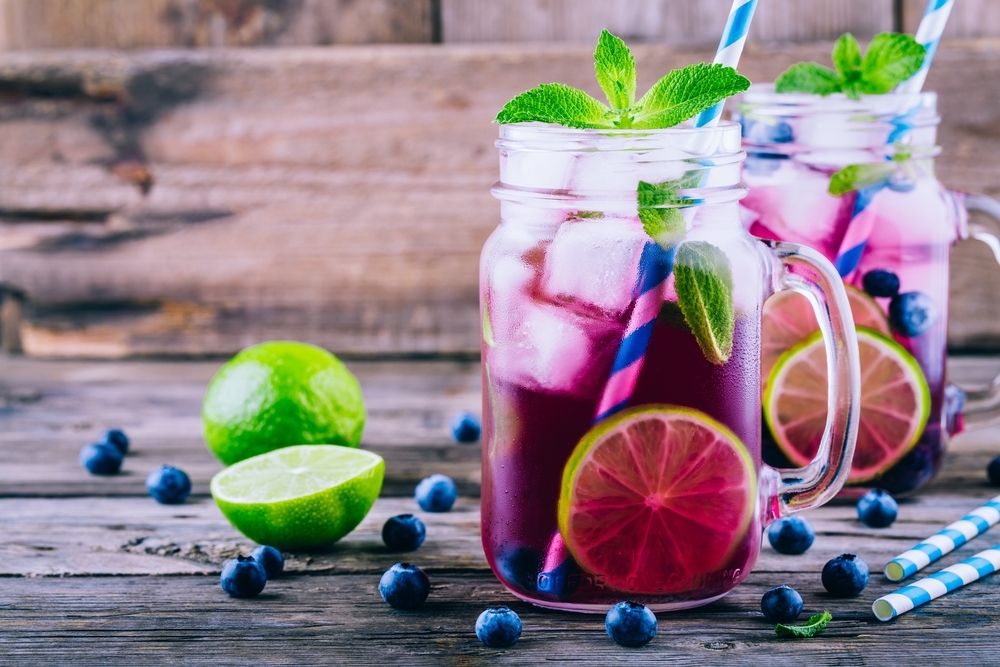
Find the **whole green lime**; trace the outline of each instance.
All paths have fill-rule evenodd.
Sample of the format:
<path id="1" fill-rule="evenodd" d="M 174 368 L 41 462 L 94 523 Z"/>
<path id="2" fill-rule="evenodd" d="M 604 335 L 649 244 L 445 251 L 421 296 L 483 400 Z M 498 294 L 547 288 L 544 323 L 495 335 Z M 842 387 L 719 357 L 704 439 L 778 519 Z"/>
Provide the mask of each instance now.
<path id="1" fill-rule="evenodd" d="M 325 444 L 358 447 L 366 421 L 366 412 L 360 385 L 354 376 L 334 355 L 316 346 L 297 342 L 275 341 L 252 346 L 240 352 L 224 365 L 210 382 L 203 404 L 202 414 L 205 440 L 208 447 L 222 462 L 228 465 L 287 446 L 307 444 Z"/>

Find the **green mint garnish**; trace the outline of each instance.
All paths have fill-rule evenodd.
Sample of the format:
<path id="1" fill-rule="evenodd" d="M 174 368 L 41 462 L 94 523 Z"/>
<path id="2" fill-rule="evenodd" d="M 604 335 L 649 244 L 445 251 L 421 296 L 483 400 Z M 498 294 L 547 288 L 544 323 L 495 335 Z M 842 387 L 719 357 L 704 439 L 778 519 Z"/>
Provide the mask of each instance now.
<path id="1" fill-rule="evenodd" d="M 658 129 L 671 127 L 691 118 L 731 96 L 749 89 L 750 82 L 733 68 L 717 64 L 711 65 L 699 64 L 673 71 L 661 78 L 637 103 L 635 61 L 627 45 L 619 38 L 603 30 L 594 54 L 596 78 L 608 101 L 606 105 L 583 91 L 561 84 L 543 84 L 516 97 L 505 105 L 494 120 L 501 124 L 536 121 L 583 129 Z"/>
<path id="2" fill-rule="evenodd" d="M 895 163 L 891 162 L 884 163 L 850 165 L 833 174 L 829 187 L 829 193 L 834 196 L 839 196 L 884 182 L 895 174 L 897 168 Z"/>
<path id="3" fill-rule="evenodd" d="M 668 206 L 690 205 L 690 200 L 678 194 L 680 190 L 694 188 L 700 184 L 701 172 L 691 171 L 681 178 L 656 184 L 640 181 L 637 188 L 638 210 L 639 218 L 647 234 L 662 247 L 668 248 L 680 241 L 686 231 L 686 223 L 679 210 Z"/>
<path id="4" fill-rule="evenodd" d="M 863 56 L 856 39 L 849 33 L 844 34 L 835 44 L 832 55 L 835 70 L 820 65 L 814 62 L 800 63 L 792 66 L 777 78 L 774 90 L 779 93 L 799 92 L 816 94 L 824 96 L 840 92 L 857 101 L 864 94 L 882 94 L 890 92 L 899 84 L 913 76 L 921 67 L 926 56 L 926 49 L 912 37 L 906 34 L 885 32 L 876 35 Z"/>
<path id="5" fill-rule="evenodd" d="M 775 631 L 780 637 L 787 637 L 810 638 L 826 627 L 833 617 L 827 610 L 819 614 L 815 615 L 809 618 L 806 624 L 802 625 L 791 626 L 783 624 L 776 624 Z"/>
<path id="6" fill-rule="evenodd" d="M 692 241 L 681 244 L 677 249 L 673 269 L 678 302 L 684 318 L 708 360 L 717 365 L 726 364 L 732 353 L 734 337 L 735 317 L 732 271 L 728 258 L 722 251 L 709 243 L 701 241 Z"/>

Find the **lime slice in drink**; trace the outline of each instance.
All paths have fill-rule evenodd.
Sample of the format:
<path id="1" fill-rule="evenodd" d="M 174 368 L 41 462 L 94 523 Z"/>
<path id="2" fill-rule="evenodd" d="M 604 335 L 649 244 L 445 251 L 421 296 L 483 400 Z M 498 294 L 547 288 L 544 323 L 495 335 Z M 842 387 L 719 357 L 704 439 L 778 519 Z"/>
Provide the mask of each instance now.
<path id="1" fill-rule="evenodd" d="M 798 292 L 790 291 L 783 291 L 774 295 L 765 302 L 763 313 L 761 362 L 762 366 L 762 378 L 766 381 L 778 358 L 791 348 L 819 330 L 819 326 L 812 307 L 807 298 Z M 849 303 L 856 326 L 866 327 L 887 336 L 891 334 L 886 316 L 877 302 L 864 292 L 850 285 L 845 285 Z"/>
<path id="2" fill-rule="evenodd" d="M 747 533 L 756 503 L 756 476 L 753 458 L 737 437 L 723 425 L 699 411 L 660 404 L 626 410 L 598 424 L 582 438 L 565 466 L 558 510 L 560 532 L 577 562 L 587 571 L 604 576 L 607 585 L 622 592 L 671 594 L 691 589 L 694 575 L 716 571 L 723 566 Z"/>
<path id="3" fill-rule="evenodd" d="M 918 362 L 897 343 L 873 330 L 859 327 L 857 331 L 862 379 L 861 412 L 857 443 L 848 483 L 857 483 L 873 479 L 899 461 L 917 442 L 928 418 L 931 394 Z M 827 373 L 825 348 L 820 334 L 816 333 L 780 357 L 770 375 L 764 397 L 765 418 L 779 447 L 794 465 L 803 466 L 811 461 L 818 450 L 827 418 Z"/>
<path id="4" fill-rule="evenodd" d="M 384 460 L 379 456 L 367 451 L 328 445 L 305 445 L 288 447 L 247 459 L 220 472 L 211 480 L 211 492 L 221 511 L 234 526 L 250 539 L 283 550 L 309 549 L 332 544 L 354 529 L 368 513 L 380 492 L 384 475 Z"/>

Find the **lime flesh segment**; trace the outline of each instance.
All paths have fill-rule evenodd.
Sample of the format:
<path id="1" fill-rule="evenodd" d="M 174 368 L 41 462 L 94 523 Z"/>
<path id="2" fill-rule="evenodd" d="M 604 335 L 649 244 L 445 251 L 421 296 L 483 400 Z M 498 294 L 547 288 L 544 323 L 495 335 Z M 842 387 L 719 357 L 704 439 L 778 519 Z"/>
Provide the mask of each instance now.
<path id="1" fill-rule="evenodd" d="M 687 591 L 697 576 L 718 571 L 746 538 L 756 505 L 756 473 L 754 459 L 735 434 L 719 422 L 699 411 L 661 404 L 627 410 L 596 425 L 579 443 L 565 466 L 558 513 L 560 533 L 577 562 L 590 573 L 601 575 L 608 586 L 621 591 L 646 594 L 669 594 Z"/>
<path id="2" fill-rule="evenodd" d="M 870 329 L 857 327 L 862 380 L 861 411 L 856 448 L 848 483 L 860 483 L 874 479 L 894 465 L 916 444 L 926 424 L 931 404 L 929 388 L 918 362 L 896 342 Z M 764 400 L 765 417 L 779 447 L 795 466 L 804 466 L 812 460 L 819 448 L 827 417 L 827 374 L 825 349 L 821 336 L 818 332 L 784 354 L 777 362 L 768 380 Z"/>
<path id="3" fill-rule="evenodd" d="M 311 549 L 332 544 L 353 530 L 366 516 L 379 494 L 384 476 L 384 460 L 379 456 L 367 451 L 328 445 L 303 445 L 284 448 L 245 460 L 218 473 L 211 481 L 211 492 L 222 513 L 242 533 L 256 542 L 285 550 Z"/>

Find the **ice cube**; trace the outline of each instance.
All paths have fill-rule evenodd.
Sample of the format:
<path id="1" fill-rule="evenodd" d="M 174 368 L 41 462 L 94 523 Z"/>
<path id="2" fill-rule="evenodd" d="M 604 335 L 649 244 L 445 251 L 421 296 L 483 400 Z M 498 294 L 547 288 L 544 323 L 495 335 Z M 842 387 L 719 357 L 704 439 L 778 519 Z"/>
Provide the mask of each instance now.
<path id="1" fill-rule="evenodd" d="M 501 256 L 493 262 L 487 271 L 489 282 L 486 300 L 493 337 L 498 346 L 512 346 L 515 332 L 522 317 L 523 305 L 530 302 L 529 291 L 536 277 L 536 272 L 519 258 L 511 256 Z"/>
<path id="2" fill-rule="evenodd" d="M 604 357 L 615 352 L 613 347 L 606 344 L 615 330 L 613 323 L 593 318 L 586 318 L 558 305 L 534 301 L 523 301 L 518 308 L 520 317 L 508 341 L 498 343 L 494 353 L 491 371 L 501 378 L 519 385 L 546 391 L 584 395 L 594 393 L 596 385 L 604 379 L 589 370 L 607 366 Z"/>
<path id="3" fill-rule="evenodd" d="M 637 191 L 639 181 L 658 183 L 682 178 L 689 169 L 698 167 L 674 160 L 665 160 L 661 151 L 648 152 L 638 151 L 618 151 L 616 152 L 596 152 L 579 154 L 571 170 L 567 188 L 573 192 L 603 192 L 629 193 Z"/>
<path id="4" fill-rule="evenodd" d="M 529 151 L 513 150 L 501 154 L 501 179 L 503 184 L 520 188 L 547 190 L 567 190 L 570 186 L 571 176 L 574 172 L 577 157 L 573 153 L 565 151 Z"/>
<path id="5" fill-rule="evenodd" d="M 542 280 L 542 291 L 553 299 L 588 309 L 595 309 L 612 316 L 621 315 L 628 307 L 634 296 L 640 258 L 644 245 L 650 240 L 637 220 L 604 217 L 600 219 L 586 219 L 567 222 L 560 226 L 547 251 Z"/>

